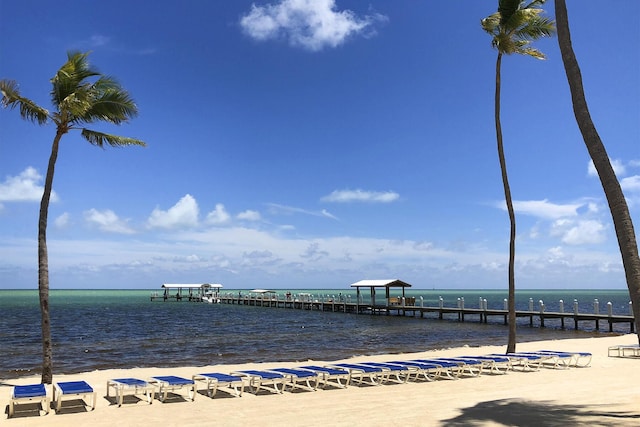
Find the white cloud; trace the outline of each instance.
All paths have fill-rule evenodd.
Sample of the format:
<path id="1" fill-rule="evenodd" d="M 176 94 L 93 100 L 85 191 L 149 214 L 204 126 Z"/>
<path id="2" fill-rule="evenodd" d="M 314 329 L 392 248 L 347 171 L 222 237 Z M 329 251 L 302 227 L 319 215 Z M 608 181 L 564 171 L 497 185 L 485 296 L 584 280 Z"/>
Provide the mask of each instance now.
<path id="1" fill-rule="evenodd" d="M 610 161 L 611 165 L 613 168 L 616 175 L 619 176 L 626 174 L 626 168 L 624 164 L 619 160 L 615 159 Z M 598 176 L 598 175 L 592 160 L 590 160 L 588 164 L 588 175 L 591 176 Z"/>
<path id="2" fill-rule="evenodd" d="M 248 221 L 259 221 L 261 220 L 261 216 L 259 212 L 251 210 L 246 210 L 246 211 L 239 213 L 237 216 L 238 219 Z"/>
<path id="3" fill-rule="evenodd" d="M 228 223 L 230 219 L 230 215 L 225 209 L 224 204 L 216 204 L 215 210 L 212 211 L 207 214 L 207 222 L 211 224 L 219 225 L 223 224 Z"/>
<path id="4" fill-rule="evenodd" d="M 321 198 L 321 201 L 326 202 L 336 202 L 340 203 L 359 202 L 386 203 L 390 203 L 399 199 L 399 194 L 391 191 L 383 192 L 366 191 L 358 189 L 356 190 L 335 190 L 330 194 Z"/>
<path id="5" fill-rule="evenodd" d="M 337 220 L 338 218 L 331 214 L 331 213 L 324 209 L 320 212 L 307 210 L 300 208 L 277 204 L 273 203 L 269 203 L 269 212 L 273 214 L 280 215 L 289 215 L 301 213 L 302 214 L 329 218 Z"/>
<path id="6" fill-rule="evenodd" d="M 334 0 L 281 0 L 277 3 L 260 6 L 252 5 L 250 12 L 243 16 L 240 21 L 241 28 L 251 37 L 260 41 L 277 38 L 286 38 L 292 46 L 299 46 L 312 51 L 318 51 L 326 47 L 335 47 L 343 43 L 350 36 L 360 34 L 367 36 L 374 33 L 372 26 L 375 22 L 388 20 L 385 16 L 377 14 L 360 17 L 348 10 L 338 11 Z"/>
<path id="7" fill-rule="evenodd" d="M 182 198 L 173 206 L 166 211 L 157 208 L 153 210 L 147 222 L 149 227 L 156 228 L 164 228 L 168 229 L 190 227 L 198 226 L 198 221 L 199 209 L 196 201 L 191 195 L 187 194 Z"/>
<path id="8" fill-rule="evenodd" d="M 604 242 L 606 239 L 605 232 L 607 227 L 599 221 L 595 220 L 586 220 L 574 221 L 567 219 L 560 219 L 553 223 L 551 231 L 551 236 L 559 236 L 563 243 L 571 245 L 596 244 Z"/>
<path id="9" fill-rule="evenodd" d="M 121 219 L 111 210 L 99 211 L 93 208 L 84 212 L 85 219 L 89 224 L 96 225 L 102 231 L 121 234 L 132 234 L 136 232 L 127 225 L 127 221 Z"/>
<path id="10" fill-rule="evenodd" d="M 630 176 L 622 179 L 620 182 L 621 188 L 622 186 L 623 191 L 633 192 L 640 191 L 640 175 L 633 175 L 635 176 Z"/>
<path id="11" fill-rule="evenodd" d="M 0 184 L 0 201 L 11 202 L 40 202 L 45 188 L 39 184 L 43 178 L 34 167 L 28 167 L 17 176 L 12 177 L 8 176 L 4 182 Z M 53 202 L 59 200 L 56 194 L 52 189 L 50 201 Z"/>
<path id="12" fill-rule="evenodd" d="M 69 213 L 65 212 L 57 217 L 54 221 L 54 225 L 58 228 L 66 228 L 70 223 L 70 217 Z"/>
<path id="13" fill-rule="evenodd" d="M 572 217 L 578 214 L 577 210 L 582 206 L 584 206 L 584 203 L 560 204 L 551 203 L 546 199 L 542 200 L 522 201 L 513 201 L 513 205 L 514 209 L 517 213 L 524 214 L 546 219 L 553 219 L 567 217 Z M 506 211 L 506 205 L 504 201 L 496 203 L 496 206 Z"/>

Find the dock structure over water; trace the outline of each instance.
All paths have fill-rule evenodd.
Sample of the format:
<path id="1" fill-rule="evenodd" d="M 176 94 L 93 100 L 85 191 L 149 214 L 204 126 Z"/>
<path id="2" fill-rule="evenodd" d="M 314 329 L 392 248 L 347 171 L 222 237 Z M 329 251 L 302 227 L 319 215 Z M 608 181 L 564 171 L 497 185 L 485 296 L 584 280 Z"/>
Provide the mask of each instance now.
<path id="1" fill-rule="evenodd" d="M 213 295 L 217 295 L 223 286 L 220 284 L 215 284 L 204 283 L 200 284 L 162 284 L 163 292 L 153 292 L 151 295 L 151 301 L 155 301 L 159 300 L 164 301 L 178 301 L 201 302 Z"/>
<path id="2" fill-rule="evenodd" d="M 315 297 L 307 293 L 292 295 L 288 292 L 283 296 L 278 295 L 275 291 L 255 290 L 244 295 L 240 292 L 220 295 L 220 303 L 265 307 L 311 310 L 362 314 L 430 317 L 442 320 L 455 320 L 462 322 L 476 318 L 480 323 L 497 322 L 508 325 L 508 311 L 506 306 L 502 309 L 489 309 L 485 300 L 479 304 L 479 308 L 469 308 L 464 306 L 464 298 L 458 300 L 456 307 L 446 307 L 441 297 L 438 306 L 425 306 L 423 298 L 405 297 L 405 289 L 412 286 L 400 280 L 392 280 L 364 280 L 350 285 L 358 292 L 354 302 L 350 296 Z M 600 314 L 599 310 L 593 313 L 579 313 L 576 301 L 572 312 L 565 312 L 563 305 L 560 312 L 548 312 L 542 303 L 539 310 L 534 310 L 531 302 L 528 310 L 516 310 L 516 318 L 528 318 L 530 327 L 537 325 L 544 328 L 549 321 L 559 321 L 561 329 L 565 329 L 568 323 L 572 323 L 577 331 L 581 322 L 590 322 L 599 331 L 602 323 L 607 323 L 609 332 L 614 332 L 614 324 L 629 324 L 630 333 L 634 333 L 634 316 L 614 314 L 609 306 L 606 314 Z M 393 297 L 389 295 L 392 288 L 399 288 L 402 292 L 401 296 Z M 369 298 L 365 298 L 362 291 L 367 288 L 371 289 Z M 384 298 L 378 295 L 382 289 Z"/>

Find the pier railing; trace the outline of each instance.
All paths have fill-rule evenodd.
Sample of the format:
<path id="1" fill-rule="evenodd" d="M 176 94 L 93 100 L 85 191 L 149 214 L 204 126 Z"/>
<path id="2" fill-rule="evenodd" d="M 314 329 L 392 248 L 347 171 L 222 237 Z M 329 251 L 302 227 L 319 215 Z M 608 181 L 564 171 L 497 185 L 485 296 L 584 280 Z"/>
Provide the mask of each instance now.
<path id="1" fill-rule="evenodd" d="M 425 305 L 424 297 L 401 297 L 385 299 L 382 304 L 368 304 L 365 298 L 356 298 L 349 295 L 318 295 L 304 294 L 290 295 L 266 294 L 262 295 L 223 293 L 220 297 L 220 303 L 264 307 L 309 310 L 378 315 L 417 316 L 422 318 L 432 315 L 441 320 L 449 319 L 464 322 L 471 318 L 487 324 L 491 319 L 497 319 L 506 325 L 508 324 L 507 299 L 503 300 L 502 309 L 489 308 L 487 300 L 480 297 L 476 307 L 467 307 L 463 297 L 457 299 L 455 306 L 447 306 L 441 296 L 436 307 Z M 544 302 L 540 299 L 536 305 L 531 297 L 527 310 L 516 310 L 516 318 L 529 318 L 529 325 L 545 327 L 548 320 L 559 321 L 562 329 L 566 328 L 566 323 L 572 321 L 575 329 L 579 329 L 580 322 L 594 322 L 596 330 L 600 330 L 601 323 L 607 323 L 609 332 L 614 332 L 614 325 L 620 323 L 628 323 L 630 332 L 634 334 L 634 320 L 631 302 L 629 302 L 629 315 L 614 314 L 612 303 L 607 301 L 605 312 L 601 313 L 599 300 L 595 299 L 593 303 L 593 312 L 589 313 L 579 310 L 578 300 L 574 298 L 571 311 L 566 311 L 564 301 L 559 299 L 557 311 L 548 311 Z"/>

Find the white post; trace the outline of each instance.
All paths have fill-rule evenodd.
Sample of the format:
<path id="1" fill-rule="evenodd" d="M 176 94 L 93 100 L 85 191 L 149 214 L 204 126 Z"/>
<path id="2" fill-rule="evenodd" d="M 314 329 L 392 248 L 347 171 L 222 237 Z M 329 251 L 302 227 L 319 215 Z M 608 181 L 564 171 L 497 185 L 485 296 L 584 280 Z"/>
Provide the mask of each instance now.
<path id="1" fill-rule="evenodd" d="M 420 298 L 420 305 L 422 309 L 424 306 L 424 299 L 421 295 Z"/>
<path id="2" fill-rule="evenodd" d="M 487 303 L 487 299 L 483 299 L 483 307 L 484 311 L 486 311 L 488 306 Z"/>
<path id="3" fill-rule="evenodd" d="M 483 298 L 481 297 L 479 297 L 479 309 L 482 309 L 483 307 Z"/>
<path id="4" fill-rule="evenodd" d="M 457 298 L 457 306 L 460 310 L 461 306 L 461 298 Z"/>
<path id="5" fill-rule="evenodd" d="M 442 309 L 444 304 L 443 299 L 440 295 L 439 300 L 439 308 Z"/>
<path id="6" fill-rule="evenodd" d="M 612 310 L 613 310 L 612 305 L 612 303 L 610 302 L 608 302 L 607 305 L 608 316 L 611 317 L 613 313 Z"/>
<path id="7" fill-rule="evenodd" d="M 461 302 L 461 308 L 464 309 L 464 297 L 462 297 L 460 298 Z"/>
<path id="8" fill-rule="evenodd" d="M 539 307 L 540 313 L 543 313 L 544 311 L 544 306 L 545 308 L 543 300 L 539 300 Z"/>
<path id="9" fill-rule="evenodd" d="M 529 300 L 529 311 L 533 311 L 533 300 L 531 297 Z"/>
<path id="10" fill-rule="evenodd" d="M 559 311 L 560 313 L 564 313 L 564 303 L 562 299 L 560 300 L 559 301 Z"/>
<path id="11" fill-rule="evenodd" d="M 578 313 L 578 303 L 577 299 L 574 299 L 574 314 L 577 315 Z"/>
<path id="12" fill-rule="evenodd" d="M 508 309 L 508 299 L 505 298 L 503 301 L 503 308 L 506 312 Z"/>
<path id="13" fill-rule="evenodd" d="M 594 304 L 593 302 L 594 308 L 594 314 L 599 314 L 599 302 L 597 298 L 595 299 L 594 300 Z"/>

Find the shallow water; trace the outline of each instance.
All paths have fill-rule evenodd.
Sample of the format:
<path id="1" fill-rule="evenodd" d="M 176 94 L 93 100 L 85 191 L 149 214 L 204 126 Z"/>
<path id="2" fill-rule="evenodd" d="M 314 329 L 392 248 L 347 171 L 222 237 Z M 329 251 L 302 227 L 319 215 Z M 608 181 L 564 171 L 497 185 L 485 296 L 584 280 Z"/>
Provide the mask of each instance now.
<path id="1" fill-rule="evenodd" d="M 410 352 L 466 345 L 506 344 L 507 328 L 500 323 L 480 324 L 475 318 L 463 323 L 452 320 L 441 321 L 433 318 L 364 315 L 220 304 L 150 301 L 150 290 L 52 290 L 50 300 L 54 363 L 54 373 L 69 373 L 111 368 L 193 366 L 275 361 L 334 360 L 357 355 Z M 0 360 L 0 378 L 9 378 L 38 373 L 41 361 L 40 315 L 37 290 L 0 290 L 0 342 L 2 349 Z M 565 311 L 572 311 L 573 299 L 580 298 L 580 312 L 593 312 L 593 298 L 600 298 L 602 313 L 606 312 L 606 301 L 612 301 L 616 313 L 628 314 L 628 293 L 624 291 L 529 291 L 519 294 L 518 309 L 527 310 L 530 298 L 535 300 L 536 310 L 539 299 L 547 299 L 547 311 L 555 311 L 548 306 L 565 297 Z M 407 295 L 425 299 L 425 305 L 436 306 L 441 295 L 447 306 L 456 306 L 458 297 L 465 296 L 465 307 L 478 307 L 480 297 L 487 298 L 489 308 L 502 308 L 504 293 L 499 291 L 439 291 L 411 290 Z M 590 330 L 560 330 L 558 325 L 549 321 L 546 328 L 528 327 L 528 319 L 519 319 L 518 338 L 520 342 L 538 340 L 585 337 L 607 333 Z M 339 290 L 291 290 L 294 295 L 298 292 L 311 292 L 316 296 L 331 295 L 355 298 L 355 293 Z M 628 332 L 628 325 L 618 325 L 617 332 Z"/>

